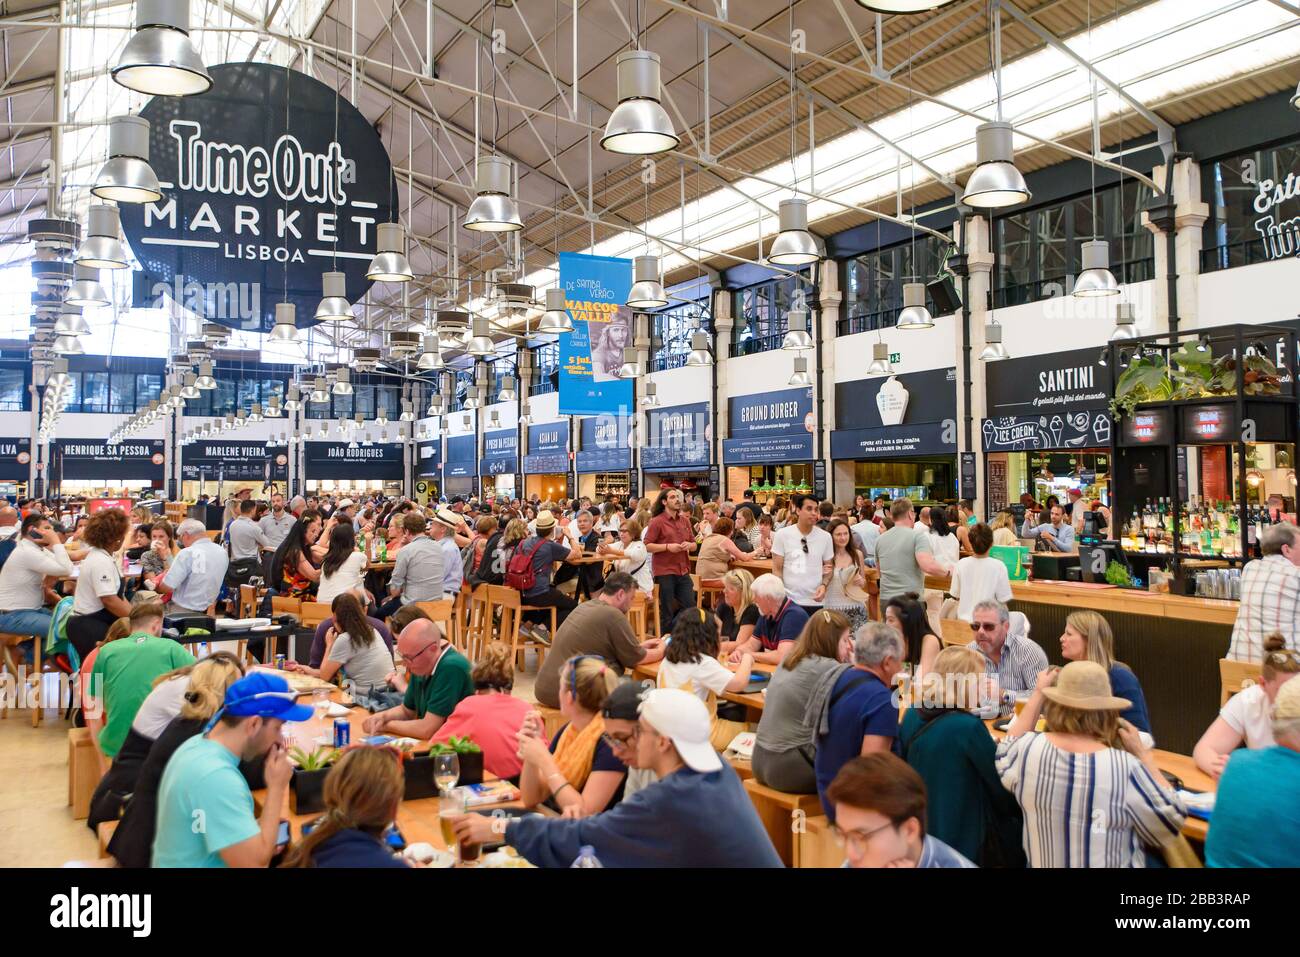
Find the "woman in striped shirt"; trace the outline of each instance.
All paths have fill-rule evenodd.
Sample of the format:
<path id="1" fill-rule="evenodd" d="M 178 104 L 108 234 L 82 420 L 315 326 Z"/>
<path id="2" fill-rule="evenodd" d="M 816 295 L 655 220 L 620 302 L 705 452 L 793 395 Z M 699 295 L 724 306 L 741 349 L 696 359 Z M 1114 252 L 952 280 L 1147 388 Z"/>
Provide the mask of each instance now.
<path id="1" fill-rule="evenodd" d="M 1107 670 L 1094 662 L 1083 660 L 1041 672 L 1030 701 L 1012 724 L 997 751 L 997 770 L 1004 786 L 1013 793 L 1024 811 L 1024 846 L 1030 867 L 1145 867 L 1147 848 L 1155 852 L 1179 837 L 1186 813 L 1183 805 L 1156 765 L 1150 749 L 1144 748 L 1134 727 L 1119 716 L 1132 702 L 1112 696 Z M 1049 728 L 1044 734 L 1034 731 L 1041 711 Z"/>

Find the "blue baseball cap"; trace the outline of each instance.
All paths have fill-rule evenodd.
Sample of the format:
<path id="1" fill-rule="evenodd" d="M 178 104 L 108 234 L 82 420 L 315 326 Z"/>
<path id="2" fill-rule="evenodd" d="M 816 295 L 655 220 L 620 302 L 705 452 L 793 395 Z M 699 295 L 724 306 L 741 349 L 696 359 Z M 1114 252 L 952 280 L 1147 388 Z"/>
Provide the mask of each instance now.
<path id="1" fill-rule="evenodd" d="M 233 684 L 227 689 L 222 712 L 240 717 L 255 716 L 281 719 L 287 721 L 306 721 L 312 717 L 314 711 L 310 706 L 297 704 L 297 693 L 292 691 L 287 681 L 279 675 L 255 670 Z"/>

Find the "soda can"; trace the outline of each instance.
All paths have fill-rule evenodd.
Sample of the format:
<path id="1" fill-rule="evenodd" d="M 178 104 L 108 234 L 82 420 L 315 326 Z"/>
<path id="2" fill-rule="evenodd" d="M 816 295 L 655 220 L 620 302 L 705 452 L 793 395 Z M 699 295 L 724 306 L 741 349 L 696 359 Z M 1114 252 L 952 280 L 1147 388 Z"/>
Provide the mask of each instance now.
<path id="1" fill-rule="evenodd" d="M 333 739 L 335 748 L 344 748 L 350 745 L 350 721 L 345 718 L 339 718 L 334 721 L 333 729 L 334 729 Z"/>
<path id="2" fill-rule="evenodd" d="M 286 665 L 287 657 L 285 654 L 277 654 L 275 657 L 275 667 L 279 670 L 284 670 Z"/>

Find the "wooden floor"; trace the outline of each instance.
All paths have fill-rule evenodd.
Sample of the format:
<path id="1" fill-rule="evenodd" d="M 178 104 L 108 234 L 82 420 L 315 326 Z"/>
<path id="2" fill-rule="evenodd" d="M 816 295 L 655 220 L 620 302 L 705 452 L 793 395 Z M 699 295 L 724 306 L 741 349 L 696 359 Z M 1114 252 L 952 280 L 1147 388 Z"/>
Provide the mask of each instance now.
<path id="1" fill-rule="evenodd" d="M 91 860 L 97 857 L 98 842 L 84 821 L 73 821 L 67 800 L 68 788 L 67 753 L 67 724 L 57 712 L 49 711 L 39 728 L 32 728 L 28 712 L 10 713 L 0 724 L 0 867 L 58 867 L 71 860 Z M 530 654 L 527 673 L 517 673 L 514 694 L 532 702 L 536 663 Z"/>

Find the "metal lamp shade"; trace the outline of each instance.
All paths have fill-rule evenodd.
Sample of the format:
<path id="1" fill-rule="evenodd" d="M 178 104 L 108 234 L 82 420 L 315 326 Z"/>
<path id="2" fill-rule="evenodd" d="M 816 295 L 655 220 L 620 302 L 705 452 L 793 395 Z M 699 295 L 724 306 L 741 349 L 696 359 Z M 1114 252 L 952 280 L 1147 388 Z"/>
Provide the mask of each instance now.
<path id="1" fill-rule="evenodd" d="M 926 305 L 925 299 L 926 289 L 925 285 L 921 283 L 905 283 L 903 287 L 903 308 L 898 316 L 897 327 L 904 330 L 910 330 L 930 328 L 934 326 L 934 321 Z"/>
<path id="2" fill-rule="evenodd" d="M 57 336 L 74 336 L 89 335 L 92 331 L 81 313 L 81 307 L 67 304 L 55 324 L 54 329 Z"/>
<path id="3" fill-rule="evenodd" d="M 892 373 L 888 343 L 878 342 L 872 345 L 873 358 L 867 370 L 869 375 L 887 375 Z"/>
<path id="4" fill-rule="evenodd" d="M 135 23 L 137 32 L 129 40 L 111 73 L 113 80 L 127 88 L 147 95 L 188 96 L 202 93 L 211 88 L 213 82 L 199 54 L 189 36 L 189 0 L 137 0 Z"/>
<path id="5" fill-rule="evenodd" d="M 406 255 L 406 240 L 405 229 L 398 223 L 387 223 L 376 226 L 376 253 L 371 262 L 366 275 L 368 280 L 380 282 L 407 282 L 413 279 L 413 273 Z"/>
<path id="6" fill-rule="evenodd" d="M 648 409 L 660 406 L 659 398 L 657 394 L 657 387 L 654 380 L 647 379 L 644 389 L 644 394 L 640 404 Z"/>
<path id="7" fill-rule="evenodd" d="M 475 317 L 472 321 L 472 335 L 466 345 L 466 350 L 470 356 L 485 357 L 495 354 L 496 348 L 489 334 L 489 324 L 487 319 L 480 317 Z"/>
<path id="8" fill-rule="evenodd" d="M 150 125 L 143 117 L 128 115 L 112 117 L 109 123 L 108 160 L 99 170 L 91 193 L 98 198 L 123 203 L 141 203 L 159 201 L 163 195 L 159 182 L 148 161 Z"/>
<path id="9" fill-rule="evenodd" d="M 625 303 L 629 308 L 642 310 L 659 308 L 668 305 L 668 300 L 659 277 L 659 259 L 655 256 L 636 256 L 633 262 L 633 283 Z"/>
<path id="10" fill-rule="evenodd" d="M 801 309 L 793 309 L 788 313 L 787 322 L 788 330 L 782 342 L 782 350 L 804 351 L 814 348 L 814 343 L 808 332 L 808 315 L 806 311 Z"/>
<path id="11" fill-rule="evenodd" d="M 335 375 L 336 376 L 331 390 L 333 395 L 353 395 L 353 389 L 350 379 L 350 371 L 348 367 L 344 366 L 337 369 Z"/>
<path id="12" fill-rule="evenodd" d="M 546 290 L 545 297 L 546 309 L 539 323 L 538 331 L 547 334 L 559 334 L 573 331 L 572 321 L 568 312 L 565 291 L 559 287 Z"/>
<path id="13" fill-rule="evenodd" d="M 995 361 L 1009 358 L 1009 354 L 1002 342 L 1002 327 L 995 323 L 988 323 L 985 328 L 985 335 L 986 345 L 979 357 L 981 361 Z"/>
<path id="14" fill-rule="evenodd" d="M 120 217 L 117 207 L 101 204 L 96 204 L 89 207 L 87 235 L 73 257 L 75 263 L 94 269 L 124 269 L 129 267 L 130 258 L 125 246 L 120 239 Z"/>
<path id="15" fill-rule="evenodd" d="M 1082 243 L 1081 252 L 1081 261 L 1083 269 L 1076 280 L 1072 295 L 1078 297 L 1091 297 L 1117 295 L 1120 291 L 1118 283 L 1109 268 L 1109 243 L 1103 240 L 1095 240 Z"/>
<path id="16" fill-rule="evenodd" d="M 618 370 L 617 374 L 620 378 L 629 379 L 635 378 L 639 376 L 638 358 L 635 346 L 625 346 L 623 352 L 623 363 Z"/>
<path id="17" fill-rule="evenodd" d="M 478 159 L 476 169 L 476 197 L 469 206 L 463 225 L 467 230 L 483 232 L 507 232 L 519 230 L 523 225 L 518 206 L 512 195 L 513 167 L 509 160 L 498 156 L 483 156 Z"/>
<path id="18" fill-rule="evenodd" d="M 284 410 L 290 412 L 298 411 L 301 407 L 300 393 L 298 388 L 295 384 L 288 389 L 283 405 Z"/>
<path id="19" fill-rule="evenodd" d="M 1001 208 L 1027 202 L 1032 196 L 1023 177 L 1013 164 L 1012 125 L 1004 122 L 990 122 L 979 125 L 976 130 L 977 165 L 966 185 L 961 201 L 967 205 L 982 209 Z"/>
<path id="20" fill-rule="evenodd" d="M 296 339 L 298 331 L 296 324 L 296 306 L 292 303 L 277 303 L 275 307 L 275 322 L 270 334 L 273 339 L 281 341 L 292 341 Z"/>
<path id="21" fill-rule="evenodd" d="M 714 358 L 709 350 L 709 343 L 707 335 L 701 331 L 696 331 L 691 338 L 691 351 L 686 360 L 686 366 L 699 367 L 711 366 Z"/>
<path id="22" fill-rule="evenodd" d="M 610 152 L 628 155 L 651 155 L 676 149 L 680 141 L 674 130 L 671 120 L 661 104 L 660 61 L 658 55 L 646 50 L 630 50 L 619 54 L 616 62 L 619 103 L 609 117 L 601 141 L 601 147 Z"/>
<path id="23" fill-rule="evenodd" d="M 505 376 L 502 380 L 502 386 L 498 395 L 498 400 L 502 402 L 514 401 L 517 396 L 514 377 L 510 376 Z"/>
<path id="24" fill-rule="evenodd" d="M 821 256 L 814 238 L 808 230 L 808 208 L 806 200 L 799 198 L 781 200 L 779 207 L 779 232 L 772 244 L 767 257 L 771 264 L 797 266 L 818 262 Z"/>
<path id="25" fill-rule="evenodd" d="M 314 378 L 312 390 L 309 397 L 309 402 L 318 404 L 329 402 L 329 393 L 326 386 L 326 379 L 322 376 L 318 376 Z"/>
<path id="26" fill-rule="evenodd" d="M 1137 338 L 1138 332 L 1135 322 L 1135 317 L 1131 303 L 1120 302 L 1117 306 L 1115 321 L 1115 327 L 1110 336 L 1110 341 L 1125 341 Z"/>
<path id="27" fill-rule="evenodd" d="M 793 386 L 811 386 L 811 378 L 808 371 L 808 361 L 805 357 L 799 356 L 794 359 L 794 372 L 787 384 Z"/>
<path id="28" fill-rule="evenodd" d="M 213 362 L 204 360 L 199 365 L 199 372 L 196 381 L 196 388 L 206 391 L 216 389 L 217 385 L 213 375 Z"/>
<path id="29" fill-rule="evenodd" d="M 913 14 L 931 11 L 950 5 L 956 0 L 856 0 L 859 6 L 876 13 L 887 14 Z"/>
<path id="30" fill-rule="evenodd" d="M 444 361 L 441 354 L 437 335 L 425 335 L 423 339 L 423 350 L 417 363 L 417 369 L 424 371 L 435 371 L 444 368 Z"/>
<path id="31" fill-rule="evenodd" d="M 76 336 L 65 335 L 56 337 L 52 346 L 52 350 L 59 355 L 84 355 L 84 350 L 79 340 Z"/>
<path id="32" fill-rule="evenodd" d="M 341 272 L 324 272 L 322 276 L 322 299 L 315 310 L 314 317 L 317 321 L 352 319 L 351 305 L 346 297 L 346 275 Z"/>
<path id="33" fill-rule="evenodd" d="M 65 300 L 66 304 L 82 307 L 108 305 L 111 300 L 100 282 L 98 269 L 78 264 L 74 266 L 74 281 L 70 286 Z"/>

